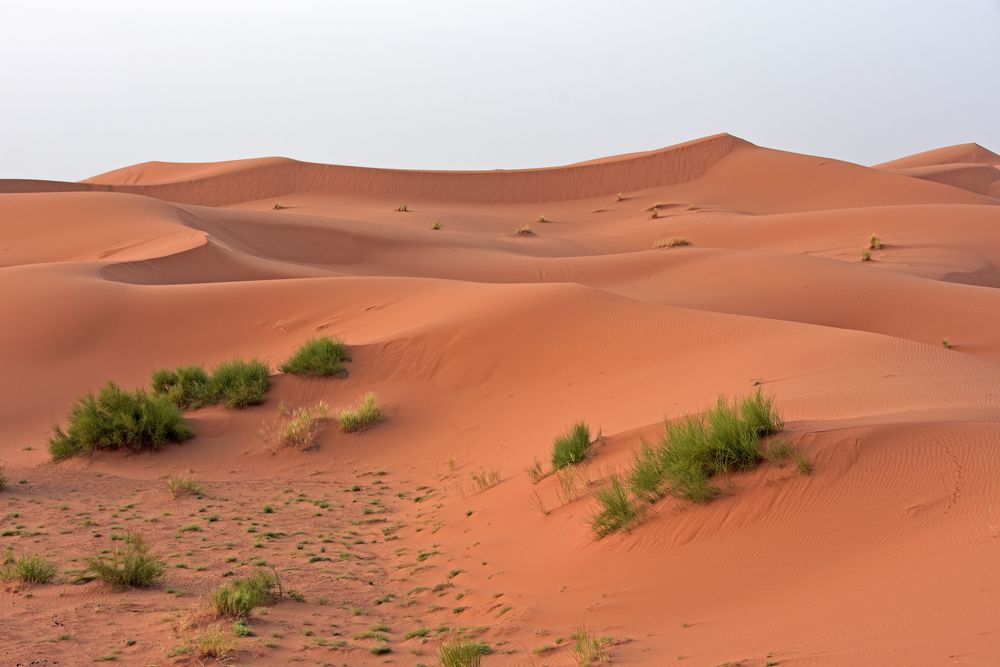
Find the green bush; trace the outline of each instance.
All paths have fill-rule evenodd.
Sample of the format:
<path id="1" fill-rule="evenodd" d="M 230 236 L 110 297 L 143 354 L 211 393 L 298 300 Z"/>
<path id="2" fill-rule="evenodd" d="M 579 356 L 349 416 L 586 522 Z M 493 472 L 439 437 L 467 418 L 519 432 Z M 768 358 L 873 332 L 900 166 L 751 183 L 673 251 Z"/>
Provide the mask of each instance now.
<path id="1" fill-rule="evenodd" d="M 482 656 L 490 652 L 489 647 L 484 643 L 465 641 L 456 641 L 442 644 L 439 650 L 439 657 L 442 667 L 480 667 Z"/>
<path id="2" fill-rule="evenodd" d="M 111 585 L 119 588 L 130 587 L 148 587 L 163 577 L 166 568 L 161 558 L 152 553 L 142 536 L 130 530 L 125 536 L 120 546 L 116 546 L 108 556 L 97 556 L 86 559 L 87 571 Z"/>
<path id="3" fill-rule="evenodd" d="M 17 581 L 24 583 L 34 583 L 41 584 L 50 583 L 55 577 L 57 569 L 56 565 L 35 554 L 25 554 L 15 558 L 9 550 L 0 564 L 0 580 Z"/>
<path id="4" fill-rule="evenodd" d="M 632 467 L 629 473 L 629 487 L 635 496 L 647 502 L 654 502 L 664 495 L 663 487 L 664 479 L 664 457 L 662 448 L 654 446 L 644 440 L 639 450 L 634 454 Z"/>
<path id="5" fill-rule="evenodd" d="M 264 395 L 270 384 L 268 365 L 256 359 L 245 361 L 237 358 L 223 363 L 216 367 L 212 374 L 212 380 L 213 392 L 216 399 L 222 401 L 226 407 L 238 409 L 264 402 Z"/>
<path id="6" fill-rule="evenodd" d="M 165 396 L 182 409 L 202 407 L 216 402 L 215 391 L 210 377 L 201 366 L 185 366 L 172 370 L 163 368 L 152 373 L 152 389 L 154 394 Z"/>
<path id="7" fill-rule="evenodd" d="M 210 592 L 209 599 L 218 616 L 239 620 L 246 620 L 255 608 L 274 604 L 280 598 L 279 581 L 275 574 L 263 570 L 259 570 L 248 578 L 242 579 L 237 579 L 230 583 L 221 585 Z"/>
<path id="8" fill-rule="evenodd" d="M 179 442 L 193 437 L 193 433 L 177 406 L 164 396 L 153 396 L 140 389 L 133 392 L 122 389 L 112 381 L 101 389 L 96 397 L 90 394 L 76 403 L 69 414 L 69 424 L 65 432 L 57 424 L 53 429 L 53 435 L 49 442 L 49 449 L 53 459 L 58 460 L 81 453 L 88 454 L 97 449 L 116 449 L 123 448 L 135 451 L 158 449 L 167 441 Z"/>
<path id="9" fill-rule="evenodd" d="M 635 523 L 640 517 L 640 509 L 636 502 L 628 494 L 618 475 L 613 474 L 610 479 L 610 486 L 598 491 L 596 497 L 601 509 L 591 520 L 591 527 L 595 534 L 599 538 L 621 529 L 627 528 Z"/>
<path id="10" fill-rule="evenodd" d="M 552 462 L 553 469 L 557 470 L 566 466 L 582 462 L 585 458 L 591 446 L 590 432 L 589 428 L 585 422 L 579 421 L 566 433 L 557 437 L 553 443 Z"/>
<path id="11" fill-rule="evenodd" d="M 384 412 L 378 403 L 376 394 L 368 393 L 362 397 L 357 406 L 343 410 L 339 413 L 338 418 L 341 427 L 344 432 L 352 432 L 362 430 L 384 420 Z"/>
<path id="12" fill-rule="evenodd" d="M 342 363 L 352 361 L 347 347 L 341 340 L 328 337 L 321 337 L 308 340 L 281 366 L 281 371 L 288 374 L 326 376 L 343 376 L 347 373 Z"/>

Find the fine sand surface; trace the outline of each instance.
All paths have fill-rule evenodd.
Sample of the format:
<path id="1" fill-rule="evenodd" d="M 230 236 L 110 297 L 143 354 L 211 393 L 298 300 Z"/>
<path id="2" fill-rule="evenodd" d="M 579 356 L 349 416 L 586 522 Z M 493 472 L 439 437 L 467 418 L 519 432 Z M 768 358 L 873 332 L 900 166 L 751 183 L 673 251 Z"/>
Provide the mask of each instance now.
<path id="1" fill-rule="evenodd" d="M 0 360 L 9 380 L 0 386 L 0 463 L 10 481 L 0 496 L 0 549 L 43 554 L 61 567 L 56 584 L 1 584 L 0 639 L 3 665 L 84 665 L 104 656 L 128 665 L 199 664 L 176 650 L 189 641 L 211 588 L 266 561 L 301 601 L 286 599 L 251 620 L 255 636 L 238 639 L 234 665 L 436 665 L 440 641 L 464 633 L 493 647 L 483 665 L 574 665 L 571 635 L 582 627 L 605 639 L 612 665 L 998 665 L 1000 655 L 1000 156 L 974 144 L 938 149 L 873 167 L 762 148 L 727 134 L 667 148 L 553 168 L 511 171 L 427 172 L 319 165 L 275 158 L 204 164 L 144 163 L 75 183 L 0 180 Z M 155 368 L 255 356 L 277 368 L 307 337 L 339 336 L 353 351 L 347 378 L 312 379 L 276 374 L 264 405 L 237 411 L 215 406 L 186 413 L 197 437 L 140 456 L 109 452 L 53 464 L 46 441 L 75 399 L 111 380 L 127 387 L 145 386 Z M 658 438 L 664 420 L 702 411 L 721 395 L 744 396 L 759 387 L 772 397 L 786 421 L 784 433 L 814 465 L 812 475 L 770 463 L 720 480 L 724 494 L 706 505 L 662 499 L 632 531 L 595 540 L 589 526 L 597 493 L 644 439 Z M 332 419 L 311 451 L 273 450 L 258 435 L 280 404 L 344 407 L 369 390 L 377 393 L 389 417 L 371 430 L 345 435 Z M 72 584 L 74 571 L 128 527 L 139 530 L 169 564 L 165 582 L 149 590 L 117 591 L 100 582 Z M 603 435 L 571 481 L 550 476 L 533 485 L 525 471 L 535 458 L 548 462 L 553 438 L 579 418 Z M 164 480 L 182 473 L 200 482 L 207 496 L 173 499 Z M 382 624 L 391 652 L 375 656 L 363 632 Z M 473 474 L 497 470 L 500 483 L 478 491 Z M 653 242 L 673 237 L 690 245 L 656 249 Z M 861 261 L 873 233 L 885 244 Z"/>

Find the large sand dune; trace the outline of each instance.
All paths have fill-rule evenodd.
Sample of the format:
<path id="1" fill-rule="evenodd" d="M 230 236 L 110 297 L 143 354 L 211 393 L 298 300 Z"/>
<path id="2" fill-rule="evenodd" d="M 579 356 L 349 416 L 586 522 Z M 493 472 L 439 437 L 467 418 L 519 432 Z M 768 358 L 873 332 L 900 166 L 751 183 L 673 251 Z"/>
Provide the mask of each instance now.
<path id="1" fill-rule="evenodd" d="M 74 183 L 0 180 L 0 356 L 11 380 L 0 387 L 0 460 L 12 482 L 0 495 L 4 547 L 45 554 L 70 571 L 125 526 L 139 527 L 172 564 L 164 587 L 119 593 L 101 583 L 7 586 L 0 603 L 0 643 L 10 664 L 84 664 L 108 654 L 127 664 L 168 664 L 205 592 L 258 556 L 275 565 L 306 602 L 282 602 L 253 623 L 257 636 L 239 640 L 238 664 L 434 664 L 439 638 L 462 628 L 494 647 L 483 665 L 574 665 L 569 636 L 582 625 L 615 641 L 608 648 L 615 665 L 1000 665 L 1000 189 L 1000 157 L 974 144 L 936 150 L 873 167 L 762 148 L 726 134 L 663 149 L 552 168 L 508 171 L 432 172 L 319 165 L 278 158 L 199 164 L 143 163 Z M 276 368 L 306 337 L 341 336 L 354 353 L 347 379 L 320 380 L 278 375 L 264 405 L 238 412 L 211 406 L 188 414 L 197 437 L 154 453 L 49 463 L 45 441 L 74 399 L 111 379 L 129 388 L 145 385 L 153 368 L 257 356 Z M 662 423 L 758 386 L 773 396 L 786 421 L 785 433 L 815 465 L 811 476 L 768 464 L 723 480 L 723 496 L 704 506 L 665 499 L 632 531 L 595 541 L 588 525 L 596 491 Z M 384 424 L 356 436 L 328 427 L 314 451 L 273 453 L 257 435 L 281 401 L 345 406 L 366 391 L 376 391 L 390 415 Z M 554 436 L 581 417 L 604 434 L 569 496 L 554 476 L 533 485 L 523 470 L 536 458 L 547 460 Z M 162 479 L 183 471 L 208 488 L 206 499 L 170 500 Z M 390 653 L 376 657 L 357 635 L 376 623 L 388 625 Z M 496 467 L 500 484 L 473 493 L 472 473 Z M 371 502 L 388 511 L 388 523 L 368 523 Z M 257 546 L 246 520 L 276 536 Z M 688 246 L 655 249 L 654 241 L 685 238 Z M 872 233 L 885 244 L 861 262 Z M 426 641 L 403 635 L 421 626 L 431 630 Z M 326 512 L 299 498 L 329 499 Z"/>

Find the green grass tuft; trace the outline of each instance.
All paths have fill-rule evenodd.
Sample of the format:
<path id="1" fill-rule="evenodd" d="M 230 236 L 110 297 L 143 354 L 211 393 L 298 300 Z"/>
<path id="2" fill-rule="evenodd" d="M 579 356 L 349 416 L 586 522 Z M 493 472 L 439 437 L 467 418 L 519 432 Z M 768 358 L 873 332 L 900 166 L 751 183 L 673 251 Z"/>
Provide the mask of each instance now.
<path id="1" fill-rule="evenodd" d="M 308 339 L 281 367 L 281 371 L 288 374 L 322 376 L 343 376 L 347 373 L 342 363 L 352 361 L 347 347 L 341 340 L 324 337 Z"/>
<path id="2" fill-rule="evenodd" d="M 274 604 L 280 597 L 279 580 L 275 574 L 263 570 L 259 570 L 248 578 L 235 580 L 230 583 L 220 585 L 209 593 L 209 599 L 218 616 L 240 620 L 246 620 L 255 608 Z"/>
<path id="3" fill-rule="evenodd" d="M 359 403 L 355 406 L 341 411 L 337 417 L 343 432 L 354 432 L 368 428 L 385 419 L 384 412 L 378 403 L 376 394 L 369 392 L 362 397 Z"/>
<path id="4" fill-rule="evenodd" d="M 165 397 L 149 395 L 142 389 L 131 392 L 109 381 L 96 396 L 91 394 L 80 400 L 73 406 L 69 415 L 69 425 L 65 431 L 57 425 L 49 442 L 49 451 L 55 461 L 79 454 L 90 454 L 96 449 L 128 449 L 132 451 L 157 450 L 167 441 L 179 442 L 193 437 L 193 433 L 177 406 Z"/>
<path id="5" fill-rule="evenodd" d="M 584 460 L 592 445 L 589 428 L 585 422 L 579 421 L 567 432 L 557 437 L 554 441 L 551 461 L 554 471 L 569 465 L 579 463 Z"/>
<path id="6" fill-rule="evenodd" d="M 606 536 L 618 530 L 625 529 L 637 522 L 641 515 L 641 509 L 638 504 L 628 493 L 617 474 L 612 474 L 609 486 L 597 492 L 596 497 L 601 509 L 591 520 L 592 529 L 598 538 Z"/>
<path id="7" fill-rule="evenodd" d="M 193 365 L 180 367 L 176 369 L 160 369 L 153 372 L 151 380 L 153 393 L 158 396 L 166 396 L 169 400 L 182 409 L 196 409 L 216 402 L 215 391 L 210 377 L 202 367 Z"/>
<path id="8" fill-rule="evenodd" d="M 120 546 L 116 546 L 109 556 L 98 556 L 86 559 L 87 571 L 95 575 L 107 583 L 119 588 L 130 587 L 149 587 L 164 576 L 165 568 L 164 561 L 152 553 L 142 536 L 135 532 L 129 531 L 125 536 Z"/>
<path id="9" fill-rule="evenodd" d="M 489 647 L 485 644 L 477 642 L 461 641 L 456 641 L 442 644 L 439 650 L 439 657 L 442 667 L 480 667 L 482 656 L 490 652 Z"/>
<path id="10" fill-rule="evenodd" d="M 57 568 L 55 564 L 35 554 L 24 554 L 15 558 L 9 549 L 0 563 L 0 580 L 11 581 L 18 581 L 24 583 L 44 584 L 49 583 L 55 578 Z"/>
<path id="11" fill-rule="evenodd" d="M 212 374 L 212 382 L 215 395 L 226 407 L 240 409 L 248 406 L 260 404 L 264 401 L 264 394 L 269 387 L 270 383 L 268 366 L 255 358 L 246 362 L 238 358 L 224 362 L 215 368 Z"/>

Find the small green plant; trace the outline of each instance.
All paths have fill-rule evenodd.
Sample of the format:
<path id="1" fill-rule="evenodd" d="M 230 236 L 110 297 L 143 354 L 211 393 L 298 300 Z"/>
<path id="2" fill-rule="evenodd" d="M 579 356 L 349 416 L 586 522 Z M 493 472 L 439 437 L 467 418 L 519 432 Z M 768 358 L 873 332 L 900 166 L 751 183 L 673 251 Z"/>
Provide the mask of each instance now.
<path id="1" fill-rule="evenodd" d="M 294 447 L 301 450 L 307 450 L 316 444 L 316 439 L 329 412 L 329 407 L 324 401 L 320 401 L 312 407 L 304 406 L 292 409 L 282 402 L 279 407 L 279 417 L 271 423 L 265 423 L 260 430 L 260 434 L 265 443 L 273 446 L 284 447 Z"/>
<path id="2" fill-rule="evenodd" d="M 445 642 L 440 646 L 439 657 L 442 667 L 477 667 L 481 665 L 482 656 L 488 654 L 490 650 L 487 645 L 479 642 L 461 641 Z"/>
<path id="3" fill-rule="evenodd" d="M 167 369 L 160 369 L 153 372 L 151 382 L 153 393 L 158 396 L 165 396 L 181 409 L 199 408 L 216 402 L 213 385 L 209 376 L 202 366 L 182 366 L 173 370 Z"/>
<path id="4" fill-rule="evenodd" d="M 653 245 L 654 249 L 669 248 L 690 246 L 691 242 L 685 238 L 673 237 L 668 239 L 660 239 L 655 241 Z"/>
<path id="5" fill-rule="evenodd" d="M 0 580 L 11 581 L 18 581 L 23 583 L 42 584 L 50 583 L 55 577 L 57 570 L 56 565 L 36 554 L 24 554 L 18 557 L 13 556 L 12 551 L 8 549 L 0 563 Z"/>
<path id="6" fill-rule="evenodd" d="M 200 498 L 204 496 L 204 491 L 200 484 L 189 478 L 181 476 L 168 478 L 167 483 L 168 490 L 175 499 L 186 495 Z"/>
<path id="7" fill-rule="evenodd" d="M 252 628 L 247 624 L 245 620 L 236 620 L 232 626 L 232 632 L 235 637 L 240 637 L 240 638 L 252 636 L 254 635 Z"/>
<path id="8" fill-rule="evenodd" d="M 356 406 L 342 410 L 337 417 L 343 432 L 354 432 L 368 428 L 381 421 L 385 418 L 384 412 L 378 403 L 376 394 L 370 392 L 364 395 Z"/>
<path id="9" fill-rule="evenodd" d="M 227 407 L 237 409 L 259 404 L 264 401 L 264 395 L 270 384 L 268 365 L 256 359 L 245 361 L 238 358 L 222 363 L 216 367 L 212 374 L 212 382 L 215 396 Z"/>
<path id="10" fill-rule="evenodd" d="M 867 250 L 866 250 L 862 252 L 861 259 L 862 262 L 867 262 L 871 261 L 872 257 L 871 252 Z"/>
<path id="11" fill-rule="evenodd" d="M 177 406 L 165 397 L 147 394 L 144 390 L 127 391 L 112 382 L 108 382 L 95 396 L 91 394 L 79 400 L 71 409 L 66 430 L 57 425 L 53 427 L 53 434 L 49 442 L 49 451 L 55 461 L 76 455 L 92 453 L 96 449 L 125 449 L 136 451 L 159 449 L 166 441 L 180 442 L 193 437 L 193 433 Z"/>
<path id="12" fill-rule="evenodd" d="M 617 474 L 612 474 L 609 486 L 597 492 L 596 497 L 601 509 L 591 520 L 591 527 L 596 536 L 600 538 L 619 530 L 625 529 L 637 522 L 640 517 L 640 509 L 637 503 L 629 495 Z"/>
<path id="13" fill-rule="evenodd" d="M 577 663 L 581 667 L 590 667 L 596 664 L 607 662 L 608 656 L 605 647 L 606 641 L 588 632 L 585 628 L 581 627 L 571 636 L 574 642 L 573 647 L 575 656 Z"/>
<path id="14" fill-rule="evenodd" d="M 568 465 L 580 463 L 584 460 L 592 445 L 589 427 L 585 422 L 579 421 L 567 432 L 559 436 L 554 440 L 551 460 L 553 469 L 557 470 Z"/>
<path id="15" fill-rule="evenodd" d="M 391 652 L 391 647 L 384 641 L 380 641 L 369 649 L 373 655 L 381 655 L 386 654 Z"/>
<path id="16" fill-rule="evenodd" d="M 108 556 L 97 556 L 86 559 L 87 571 L 111 585 L 119 588 L 130 587 L 149 587 L 164 576 L 165 567 L 163 560 L 151 552 L 143 537 L 137 532 L 129 531 Z"/>
<path id="17" fill-rule="evenodd" d="M 813 465 L 800 451 L 796 450 L 792 455 L 797 471 L 802 475 L 810 475 L 813 471 Z"/>
<path id="18" fill-rule="evenodd" d="M 879 236 L 873 233 L 869 236 L 868 243 L 868 250 L 879 250 L 885 247 Z"/>
<path id="19" fill-rule="evenodd" d="M 352 360 L 347 346 L 339 339 L 334 339 L 325 336 L 306 340 L 296 351 L 281 367 L 281 371 L 288 374 L 322 376 L 343 376 L 347 374 L 343 364 Z"/>
<path id="20" fill-rule="evenodd" d="M 280 597 L 280 583 L 275 573 L 259 570 L 248 578 L 242 579 L 236 579 L 229 583 L 223 584 L 212 590 L 209 594 L 209 600 L 217 614 L 221 617 L 243 620 L 248 619 L 255 608 L 273 605 Z"/>
<path id="21" fill-rule="evenodd" d="M 220 625 L 216 624 L 204 629 L 194 637 L 193 644 L 199 658 L 212 658 L 220 662 L 226 661 L 234 650 L 236 642 L 232 635 L 224 630 Z"/>

